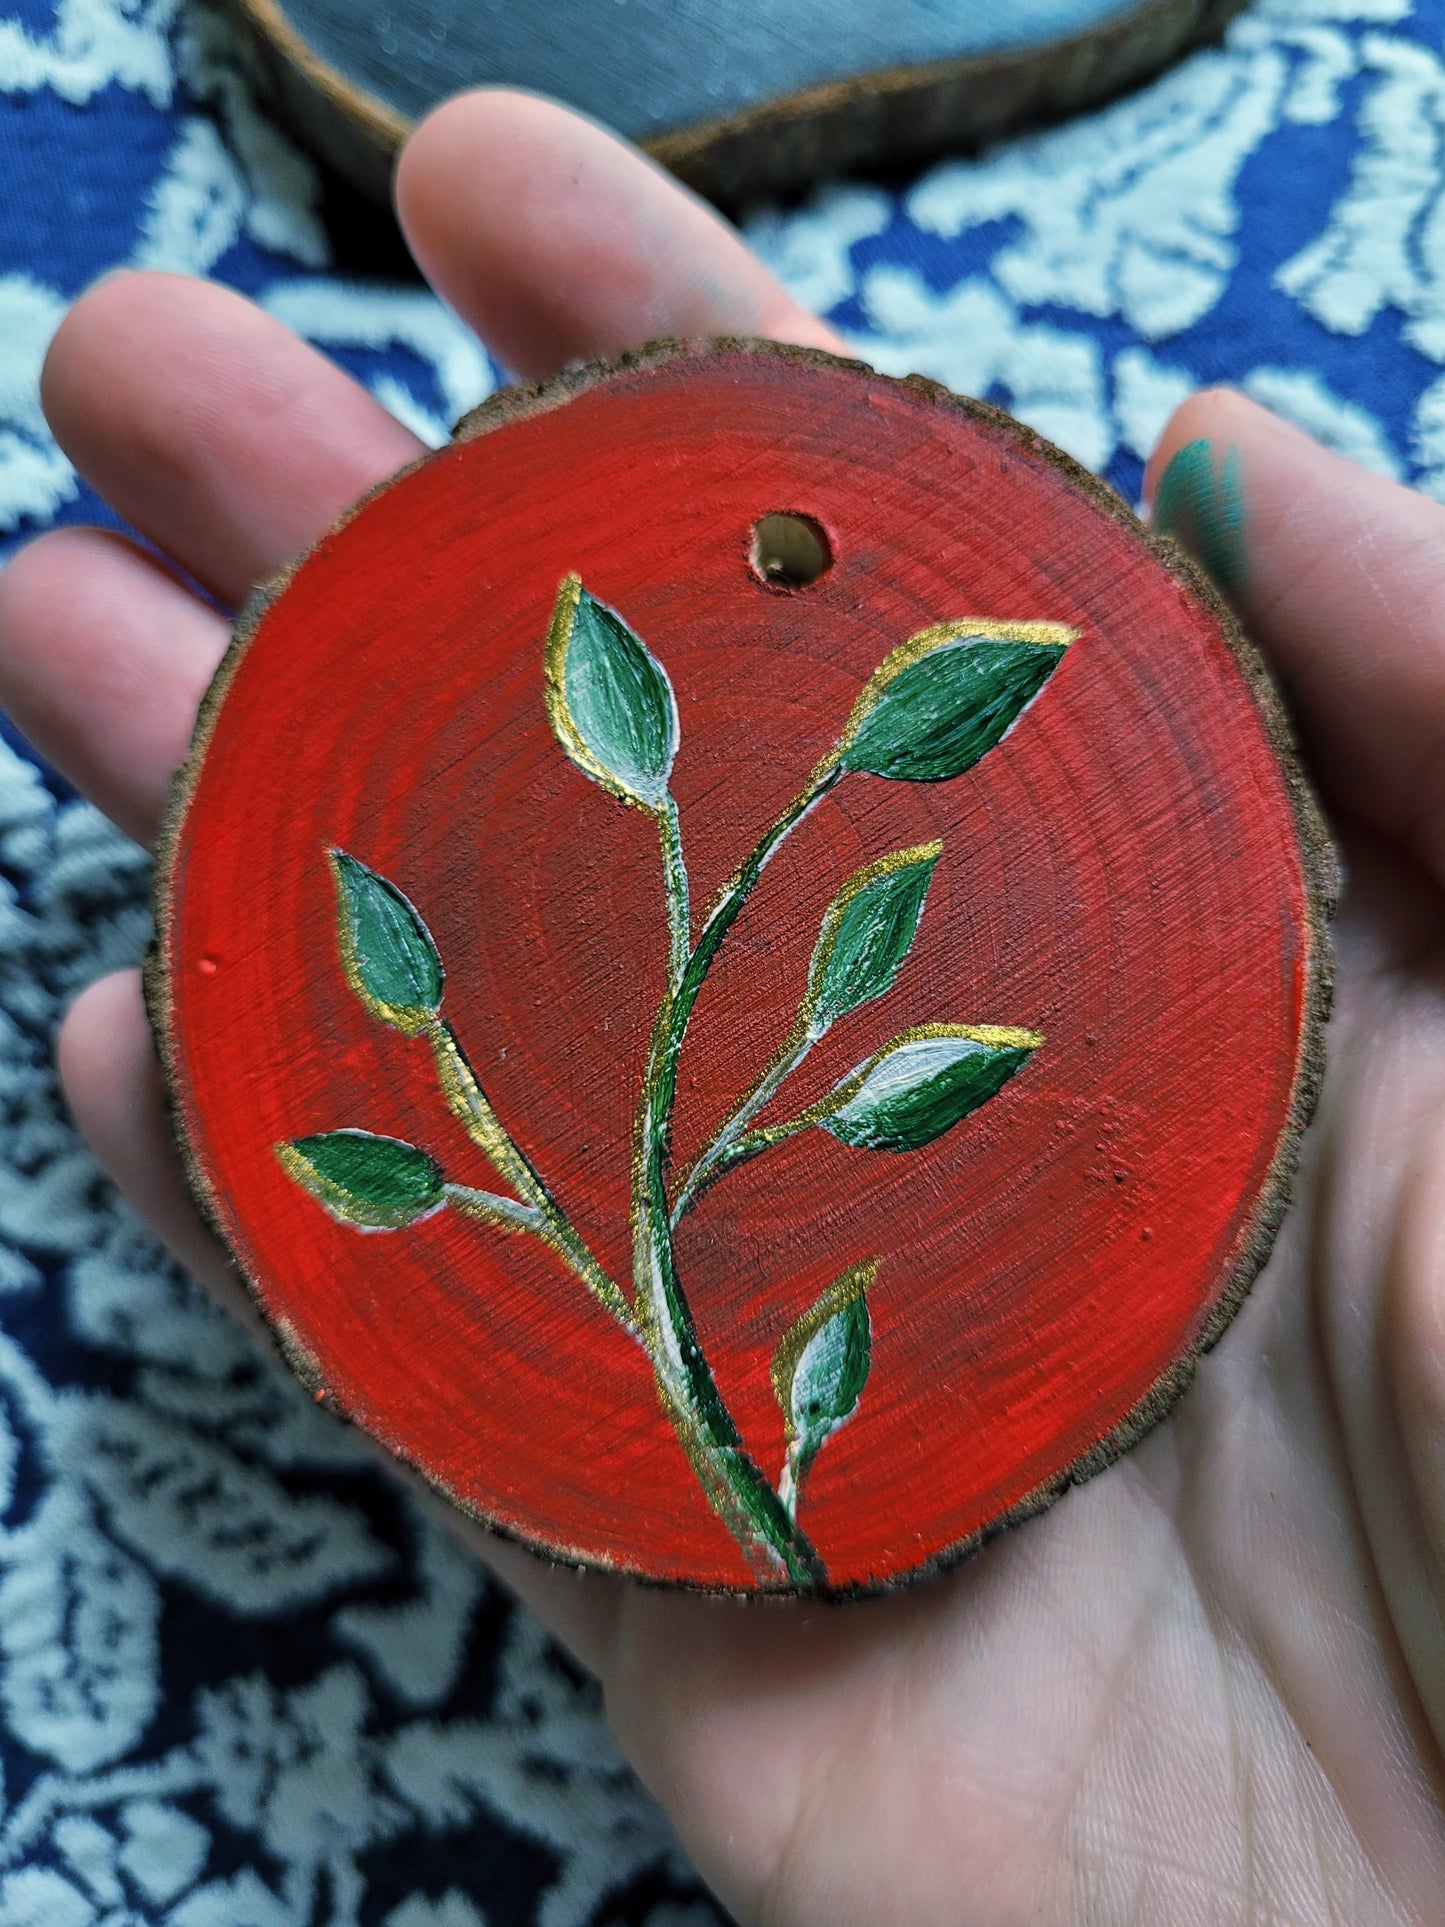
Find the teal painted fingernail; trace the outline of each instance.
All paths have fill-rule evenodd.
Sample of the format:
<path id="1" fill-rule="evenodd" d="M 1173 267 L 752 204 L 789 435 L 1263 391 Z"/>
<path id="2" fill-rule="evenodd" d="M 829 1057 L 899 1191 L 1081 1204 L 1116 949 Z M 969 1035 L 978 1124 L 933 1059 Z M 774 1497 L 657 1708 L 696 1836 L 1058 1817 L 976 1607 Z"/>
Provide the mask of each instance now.
<path id="1" fill-rule="evenodd" d="M 1238 450 L 1231 445 L 1220 458 L 1211 442 L 1201 438 L 1182 446 L 1175 454 L 1162 475 L 1154 499 L 1151 522 L 1158 533 L 1173 536 L 1198 560 L 1221 589 L 1229 593 L 1241 585 L 1247 572 L 1243 533 L 1242 465 Z"/>

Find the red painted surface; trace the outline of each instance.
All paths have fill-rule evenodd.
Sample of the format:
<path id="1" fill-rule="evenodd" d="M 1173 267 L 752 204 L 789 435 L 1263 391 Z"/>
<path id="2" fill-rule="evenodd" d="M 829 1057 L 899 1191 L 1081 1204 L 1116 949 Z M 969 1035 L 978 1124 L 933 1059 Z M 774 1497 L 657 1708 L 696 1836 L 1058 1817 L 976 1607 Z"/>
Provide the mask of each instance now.
<path id="1" fill-rule="evenodd" d="M 838 1585 L 895 1576 L 975 1533 L 1112 1430 L 1196 1337 L 1233 1268 L 1290 1107 L 1306 987 L 1305 889 L 1289 799 L 1250 692 L 1207 610 L 1123 527 L 1061 479 L 1025 432 L 987 427 L 879 379 L 736 357 L 635 373 L 444 453 L 377 498 L 311 556 L 264 619 L 230 684 L 177 847 L 170 963 L 181 1117 L 243 1267 L 312 1353 L 335 1402 L 505 1529 L 573 1556 L 701 1583 L 747 1587 L 748 1567 L 701 1494 L 658 1403 L 647 1360 L 543 1247 L 443 1214 L 408 1232 L 362 1234 L 333 1221 L 278 1168 L 276 1141 L 349 1124 L 424 1145 L 458 1182 L 495 1182 L 438 1097 L 428 1049 L 370 1021 L 342 979 L 324 849 L 338 844 L 398 883 L 426 917 L 449 970 L 446 1006 L 499 1112 L 615 1276 L 627 1277 L 629 1128 L 667 950 L 655 832 L 565 760 L 543 710 L 542 639 L 565 571 L 624 612 L 673 677 L 684 732 L 674 777 L 699 912 L 836 736 L 863 681 L 888 650 L 924 625 L 967 614 L 1070 622 L 1083 636 L 1013 734 L 970 775 L 937 787 L 849 777 L 764 872 L 705 991 L 684 1055 L 675 1145 L 685 1161 L 766 1061 L 791 1019 L 823 909 L 847 874 L 874 857 L 939 835 L 945 847 L 913 954 L 889 996 L 838 1025 L 768 1115 L 786 1116 L 904 1027 L 935 1020 L 1033 1026 L 1047 1043 L 993 1104 L 930 1148 L 904 1157 L 853 1150 L 811 1131 L 720 1184 L 683 1227 L 679 1264 L 722 1390 L 760 1464 L 775 1472 L 784 1444 L 767 1365 L 780 1334 L 846 1266 L 877 1254 L 873 1369 L 859 1411 L 819 1454 L 800 1515 Z M 789 594 L 760 586 L 746 563 L 750 526 L 768 509 L 805 511 L 828 529 L 836 562 L 818 583 Z"/>

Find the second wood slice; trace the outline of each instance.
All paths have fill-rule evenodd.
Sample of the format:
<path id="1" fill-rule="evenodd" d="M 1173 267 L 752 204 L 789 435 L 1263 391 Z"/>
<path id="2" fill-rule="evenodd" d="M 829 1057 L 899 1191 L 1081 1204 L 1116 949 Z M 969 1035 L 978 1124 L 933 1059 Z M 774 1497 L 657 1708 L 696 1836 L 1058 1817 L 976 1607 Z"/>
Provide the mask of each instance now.
<path id="1" fill-rule="evenodd" d="M 435 0 L 233 0 L 259 46 L 275 90 L 298 133 L 365 191 L 386 197 L 391 159 L 414 121 L 451 93 L 484 83 L 529 87 L 577 106 L 645 147 L 690 183 L 728 205 L 759 191 L 797 188 L 828 173 L 910 161 L 980 143 L 1029 121 L 1078 110 L 1139 81 L 1221 29 L 1243 0 L 901 0 L 882 8 L 872 0 L 765 0 L 741 10 L 701 0 Z"/>
<path id="2" fill-rule="evenodd" d="M 1169 1408 L 1266 1256 L 1319 1073 L 1330 859 L 1261 667 L 1201 578 L 1065 457 L 998 412 L 802 350 L 728 343 L 663 348 L 486 405 L 452 445 L 376 492 L 243 623 L 209 698 L 164 849 L 150 996 L 193 1183 L 305 1383 L 414 1464 L 461 1508 L 554 1557 L 707 1588 L 853 1593 L 930 1571 L 1100 1467 Z"/>

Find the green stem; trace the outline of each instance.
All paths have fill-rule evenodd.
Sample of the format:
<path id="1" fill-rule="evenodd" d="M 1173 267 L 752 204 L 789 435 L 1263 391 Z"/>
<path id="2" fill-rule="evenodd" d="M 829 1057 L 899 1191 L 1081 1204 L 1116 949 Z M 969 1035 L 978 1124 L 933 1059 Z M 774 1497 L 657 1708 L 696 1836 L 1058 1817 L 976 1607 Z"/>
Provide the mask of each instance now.
<path id="1" fill-rule="evenodd" d="M 637 1308 L 664 1402 L 708 1496 L 746 1552 L 754 1548 L 782 1568 L 792 1583 L 806 1586 L 823 1575 L 816 1553 L 786 1512 L 769 1482 L 746 1452 L 699 1343 L 695 1325 L 676 1267 L 666 1186 L 670 1131 L 682 1045 L 693 1009 L 718 950 L 770 857 L 843 773 L 834 769 L 820 771 L 767 831 L 713 906 L 675 987 L 664 1000 L 656 1019 L 634 1137 L 634 1279 Z"/>
<path id="2" fill-rule="evenodd" d="M 703 1193 L 726 1176 L 773 1146 L 801 1133 L 817 1121 L 812 1115 L 806 1114 L 785 1123 L 750 1132 L 743 1136 L 720 1152 L 705 1176 L 694 1181 L 691 1173 L 687 1189 L 686 1208 L 691 1209 Z M 684 1203 L 682 1193 L 673 1214 L 674 1229 L 682 1213 Z"/>
<path id="3" fill-rule="evenodd" d="M 678 1191 L 671 1214 L 671 1225 L 674 1230 L 703 1190 L 740 1160 L 728 1159 L 746 1126 L 763 1109 L 826 1031 L 805 1025 L 795 1027 L 739 1106 L 692 1165 Z"/>
<path id="4" fill-rule="evenodd" d="M 502 1126 L 449 1022 L 439 1018 L 427 1027 L 426 1034 L 432 1046 L 442 1089 L 449 1107 L 474 1141 L 534 1215 L 536 1221 L 526 1226 L 557 1252 L 610 1314 L 632 1335 L 639 1335 L 639 1323 L 632 1307 L 557 1205 L 539 1174 Z"/>
<path id="5" fill-rule="evenodd" d="M 691 945 L 690 888 L 682 847 L 679 815 L 674 798 L 668 793 L 657 816 L 662 855 L 669 934 L 669 989 L 675 991 L 680 983 L 688 961 Z"/>
<path id="6" fill-rule="evenodd" d="M 466 1215 L 507 1230 L 517 1230 L 538 1233 L 544 1229 L 545 1221 L 536 1207 L 500 1195 L 448 1181 L 444 1187 L 447 1200 L 456 1209 Z"/>

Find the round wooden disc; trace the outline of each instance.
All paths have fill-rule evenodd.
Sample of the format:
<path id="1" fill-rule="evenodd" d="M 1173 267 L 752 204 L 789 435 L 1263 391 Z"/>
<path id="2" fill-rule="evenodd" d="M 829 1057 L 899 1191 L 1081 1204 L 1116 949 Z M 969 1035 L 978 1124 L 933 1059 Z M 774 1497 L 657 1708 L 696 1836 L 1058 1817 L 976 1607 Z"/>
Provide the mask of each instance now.
<path id="1" fill-rule="evenodd" d="M 372 495 L 246 618 L 209 696 L 166 837 L 149 993 L 193 1183 L 303 1379 L 476 1517 L 555 1557 L 706 1588 L 866 1591 L 936 1567 L 1103 1465 L 1167 1409 L 1264 1261 L 1314 1094 L 1327 981 L 1330 857 L 1261 666 L 1199 574 L 1068 459 L 995 410 L 820 355 L 753 342 L 662 346 L 486 405 L 446 448 Z M 843 742 L 911 662 L 1021 622 L 1048 675 L 1004 737 L 956 776 L 920 764 L 829 780 L 770 857 L 719 944 L 682 1039 L 666 1183 L 669 1199 L 794 1027 L 828 913 L 851 880 L 933 865 L 914 938 L 803 1059 L 753 1127 L 815 1116 L 698 1195 L 670 1246 L 700 1352 L 738 1444 L 721 1472 L 667 1400 L 664 1339 L 624 1328 L 656 1295 L 635 1255 L 635 1121 L 670 993 L 659 810 L 636 803 L 665 671 L 679 722 L 672 778 L 700 955 L 707 908 Z M 850 1074 L 900 1039 L 968 1036 L 980 1052 L 1034 1033 L 994 1096 L 914 1148 L 873 1148 L 816 1122 Z M 559 1243 L 463 1211 L 469 1193 L 530 1195 L 478 1123 L 481 1092 L 617 1295 L 612 1312 Z M 798 1473 L 800 1558 L 749 1544 L 716 1481 L 740 1475 L 769 1519 L 789 1448 L 823 1414 L 821 1443 Z M 620 681 L 569 681 L 584 607 L 598 649 L 625 633 L 568 587 L 548 655 L 555 603 L 572 572 L 639 637 Z M 422 1163 L 337 1178 L 335 1132 L 345 1153 L 395 1140 Z M 627 754 L 609 750 L 603 687 L 643 707 Z M 795 585 L 758 574 L 758 524 L 765 546 Z"/>
<path id="2" fill-rule="evenodd" d="M 690 183 L 728 205 L 757 192 L 796 189 L 828 173 L 917 159 L 989 140 L 1019 125 L 1079 110 L 1140 81 L 1221 30 L 1244 0 L 976 0 L 942 8 L 932 0 L 901 0 L 882 10 L 870 0 L 767 0 L 746 10 L 657 0 L 536 0 L 524 7 L 507 0 L 389 0 L 380 8 L 343 0 L 233 0 L 262 57 L 262 69 L 297 132 L 366 192 L 387 200 L 391 159 L 415 120 L 460 88 L 485 84 L 523 85 L 575 105 L 640 143 Z"/>

